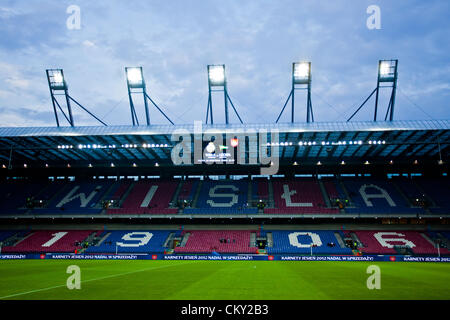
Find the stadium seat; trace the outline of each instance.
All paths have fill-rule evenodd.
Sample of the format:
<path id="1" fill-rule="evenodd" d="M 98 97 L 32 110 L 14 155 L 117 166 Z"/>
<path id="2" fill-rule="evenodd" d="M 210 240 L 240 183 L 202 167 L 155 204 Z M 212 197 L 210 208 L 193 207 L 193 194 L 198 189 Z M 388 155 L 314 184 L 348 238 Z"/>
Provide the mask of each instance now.
<path id="1" fill-rule="evenodd" d="M 437 248 L 425 238 L 420 232 L 414 231 L 388 231 L 385 230 L 381 231 L 356 231 L 354 232 L 365 247 L 358 248 L 365 254 L 397 254 L 397 251 L 394 246 L 407 247 L 411 249 L 414 254 L 425 254 L 429 255 L 438 253 Z M 445 249 L 440 253 L 445 254 Z"/>
<path id="2" fill-rule="evenodd" d="M 266 232 L 272 232 L 273 246 L 268 248 L 268 254 L 311 254 L 311 244 L 314 245 L 312 249 L 313 254 L 323 254 L 346 255 L 352 254 L 351 249 L 346 247 L 341 248 L 336 237 L 335 236 L 333 231 L 275 231 L 266 230 Z"/>
<path id="3" fill-rule="evenodd" d="M 62 252 L 69 253 L 73 253 L 76 249 L 80 249 L 83 247 L 79 244 L 84 241 L 93 231 L 75 231 L 33 231 L 28 234 L 14 246 L 6 246 L 2 248 L 2 251 L 6 253 L 58 253 Z"/>
<path id="4" fill-rule="evenodd" d="M 86 253 L 115 253 L 117 248 L 117 253 L 162 253 L 166 250 L 163 247 L 164 242 L 166 241 L 171 231 L 151 230 L 132 230 L 126 231 L 122 230 L 120 231 L 104 231 L 100 237 L 104 237 L 98 245 L 90 246 L 86 251 Z"/>
<path id="5" fill-rule="evenodd" d="M 240 180 L 238 181 L 203 181 L 201 188 L 200 195 L 195 208 L 186 208 L 183 213 L 188 214 L 253 214 L 257 213 L 257 208 L 250 208 L 247 206 L 248 198 L 248 180 Z"/>
<path id="6" fill-rule="evenodd" d="M 346 208 L 345 213 L 366 214 L 393 214 L 397 215 L 402 214 L 417 214 L 426 212 L 421 208 L 412 208 L 408 202 L 399 192 L 391 182 L 386 180 L 378 179 L 354 178 L 356 179 L 344 179 L 342 180 L 356 208 Z"/>
<path id="7" fill-rule="evenodd" d="M 317 180 L 307 179 L 296 179 L 292 180 L 286 179 L 274 179 L 272 183 L 273 185 L 275 208 L 268 208 L 264 210 L 264 213 L 269 214 L 336 214 L 340 212 L 337 208 L 327 208 L 325 204 L 324 199 Z"/>
<path id="8" fill-rule="evenodd" d="M 175 214 L 179 211 L 175 208 L 169 208 L 169 204 L 173 197 L 179 182 L 175 181 L 147 180 L 136 182 L 134 186 L 122 204 L 122 208 L 111 208 L 107 210 L 108 214 Z"/>
<path id="9" fill-rule="evenodd" d="M 211 253 L 214 251 L 220 253 L 257 253 L 257 247 L 250 247 L 250 236 L 252 231 L 247 230 L 231 231 L 218 230 L 214 231 L 194 230 L 192 231 L 184 231 L 183 234 L 190 233 L 186 245 L 183 247 L 176 247 L 174 251 L 177 253 Z M 226 240 L 221 242 L 221 239 Z"/>

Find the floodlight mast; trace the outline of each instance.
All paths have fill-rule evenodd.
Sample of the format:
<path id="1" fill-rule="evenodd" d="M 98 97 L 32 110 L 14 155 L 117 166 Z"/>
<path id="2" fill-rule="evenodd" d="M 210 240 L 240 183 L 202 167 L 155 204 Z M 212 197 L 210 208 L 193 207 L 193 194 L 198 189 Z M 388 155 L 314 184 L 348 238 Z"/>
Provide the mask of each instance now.
<path id="1" fill-rule="evenodd" d="M 352 115 L 347 121 L 347 122 L 351 120 L 361 109 L 372 96 L 374 93 L 375 95 L 374 121 L 377 121 L 378 107 L 379 94 L 380 88 L 391 88 L 391 94 L 387 110 L 385 116 L 384 120 L 386 121 L 389 115 L 389 121 L 394 121 L 394 111 L 398 74 L 398 59 L 392 60 L 379 60 L 378 69 L 377 86 L 365 100 Z M 381 84 L 388 83 L 388 85 L 384 86 Z"/>
<path id="2" fill-rule="evenodd" d="M 139 126 L 139 121 L 133 101 L 132 94 L 138 93 L 142 93 L 143 95 L 146 120 L 147 125 L 150 125 L 150 116 L 147 98 L 172 125 L 174 124 L 155 102 L 151 98 L 146 91 L 146 84 L 143 75 L 143 67 L 125 67 L 129 101 L 132 120 L 132 126 Z"/>
<path id="3" fill-rule="evenodd" d="M 293 63 L 292 68 L 292 87 L 287 99 L 276 121 L 277 124 L 281 117 L 290 99 L 291 101 L 291 123 L 295 123 L 295 91 L 300 89 L 307 90 L 307 108 L 306 123 L 314 122 L 314 116 L 312 108 L 311 95 L 311 62 L 307 61 Z"/>
<path id="4" fill-rule="evenodd" d="M 64 77 L 63 69 L 47 69 L 46 71 L 49 88 L 57 126 L 60 127 L 60 124 L 56 107 L 58 107 L 68 122 L 69 122 L 70 126 L 75 127 L 74 123 L 71 106 L 68 97 L 68 87 Z M 64 91 L 64 95 L 66 98 L 67 112 L 69 116 L 67 116 L 58 102 L 55 96 L 57 95 L 56 91 Z"/>
<path id="5" fill-rule="evenodd" d="M 47 69 L 46 71 L 49 88 L 56 121 L 57 127 L 60 127 L 60 123 L 57 110 L 59 109 L 63 116 L 67 120 L 71 127 L 75 127 L 70 101 L 72 101 L 82 109 L 94 118 L 105 126 L 107 126 L 107 124 L 101 120 L 92 113 L 73 98 L 69 95 L 68 90 L 68 86 L 65 80 L 64 73 L 62 69 Z M 68 116 L 66 114 L 56 98 L 57 95 L 64 95 L 66 103 L 67 110 Z M 64 93 L 59 94 L 61 91 Z"/>
<path id="6" fill-rule="evenodd" d="M 206 125 L 210 119 L 212 125 L 214 122 L 213 117 L 212 96 L 212 92 L 219 91 L 224 91 L 225 120 L 226 124 L 229 124 L 228 102 L 230 103 L 233 109 L 241 123 L 243 122 L 234 105 L 231 99 L 228 94 L 227 85 L 227 81 L 225 71 L 225 65 L 207 65 L 208 81 L 208 100 L 206 116 Z M 214 87 L 220 87 L 221 89 L 214 90 Z"/>

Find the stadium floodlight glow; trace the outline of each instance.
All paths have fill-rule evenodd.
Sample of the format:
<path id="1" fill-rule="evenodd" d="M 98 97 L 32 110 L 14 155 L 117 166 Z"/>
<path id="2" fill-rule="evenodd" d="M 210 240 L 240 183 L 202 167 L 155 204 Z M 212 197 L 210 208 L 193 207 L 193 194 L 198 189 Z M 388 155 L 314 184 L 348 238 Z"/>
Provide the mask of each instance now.
<path id="1" fill-rule="evenodd" d="M 380 60 L 379 62 L 378 73 L 379 81 L 382 82 L 391 82 L 395 80 L 396 80 L 397 74 L 397 66 L 398 60 Z"/>
<path id="2" fill-rule="evenodd" d="M 67 85 L 64 78 L 64 74 L 62 69 L 49 69 L 48 71 L 47 69 L 48 80 L 50 88 L 54 90 L 65 90 L 67 89 Z"/>
<path id="3" fill-rule="evenodd" d="M 387 76 L 390 72 L 390 65 L 386 62 L 384 61 L 380 63 L 380 75 L 383 76 Z"/>
<path id="4" fill-rule="evenodd" d="M 143 77 L 143 72 L 142 67 L 126 67 L 125 70 L 126 70 L 127 82 L 130 88 L 141 88 L 145 86 L 145 83 Z"/>
<path id="5" fill-rule="evenodd" d="M 208 65 L 208 79 L 211 87 L 212 86 L 225 86 L 226 82 L 225 73 L 225 65 Z"/>
<path id="6" fill-rule="evenodd" d="M 308 84 L 311 79 L 311 62 L 308 62 L 305 61 L 301 62 L 293 63 L 293 80 L 295 84 Z"/>

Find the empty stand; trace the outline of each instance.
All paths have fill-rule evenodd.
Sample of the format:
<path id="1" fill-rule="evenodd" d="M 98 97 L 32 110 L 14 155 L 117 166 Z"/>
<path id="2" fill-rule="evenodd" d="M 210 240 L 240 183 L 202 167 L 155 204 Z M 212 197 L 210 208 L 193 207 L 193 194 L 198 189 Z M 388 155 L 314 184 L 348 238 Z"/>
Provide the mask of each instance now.
<path id="1" fill-rule="evenodd" d="M 346 213 L 372 213 L 389 214 L 424 213 L 423 208 L 411 208 L 407 200 L 395 188 L 390 181 L 378 179 L 342 179 L 343 182 L 356 208 L 345 208 Z"/>
<path id="2" fill-rule="evenodd" d="M 86 251 L 86 253 L 116 253 L 116 249 L 118 253 L 163 253 L 165 249 L 163 246 L 171 231 L 151 231 L 147 230 L 143 231 L 133 230 L 126 231 L 122 230 L 123 231 L 104 231 L 101 236 L 105 235 L 106 237 L 99 246 L 90 246 Z"/>
<path id="3" fill-rule="evenodd" d="M 198 198 L 196 208 L 186 208 L 183 213 L 190 214 L 252 214 L 257 213 L 257 208 L 250 208 L 247 206 L 248 196 L 248 180 L 240 180 L 238 181 L 203 181 L 201 188 L 199 199 Z"/>
<path id="4" fill-rule="evenodd" d="M 169 208 L 170 201 L 171 201 L 178 184 L 177 181 L 145 180 L 136 183 L 122 204 L 122 208 L 112 208 L 107 210 L 107 214 L 173 214 L 177 213 L 178 209 Z"/>
<path id="5" fill-rule="evenodd" d="M 352 250 L 347 247 L 343 248 L 339 245 L 333 231 L 270 231 L 266 230 L 266 232 L 271 232 L 273 240 L 273 247 L 269 248 L 268 249 L 269 254 L 311 254 L 311 245 L 313 245 L 312 250 L 313 254 L 326 254 L 345 255 L 352 254 Z"/>
<path id="6" fill-rule="evenodd" d="M 264 210 L 265 213 L 270 214 L 337 214 L 339 211 L 335 208 L 327 208 L 325 204 L 321 190 L 317 180 L 307 179 L 292 180 L 282 179 L 274 179 L 272 183 L 273 185 L 275 208 L 268 208 Z"/>
<path id="7" fill-rule="evenodd" d="M 437 254 L 438 252 L 436 247 L 426 239 L 423 236 L 420 232 L 414 231 L 356 231 L 354 232 L 365 247 L 359 248 L 363 253 L 370 254 L 397 254 L 395 247 L 407 247 L 411 249 L 414 254 Z M 442 255 L 446 253 L 445 251 L 441 251 Z"/>
<path id="8" fill-rule="evenodd" d="M 184 247 L 175 247 L 175 253 L 210 253 L 214 251 L 220 253 L 257 253 L 257 247 L 250 247 L 250 235 L 252 231 L 247 230 L 231 231 L 224 231 L 220 230 L 214 231 L 202 231 L 197 230 L 193 231 L 186 231 L 183 233 L 190 233 L 187 243 Z"/>
<path id="9" fill-rule="evenodd" d="M 81 245 L 76 243 L 82 243 L 93 231 L 34 231 L 26 235 L 23 240 L 18 242 L 15 246 L 7 246 L 2 249 L 3 252 L 13 253 L 31 253 L 62 252 L 73 252 L 77 249 L 82 249 Z"/>

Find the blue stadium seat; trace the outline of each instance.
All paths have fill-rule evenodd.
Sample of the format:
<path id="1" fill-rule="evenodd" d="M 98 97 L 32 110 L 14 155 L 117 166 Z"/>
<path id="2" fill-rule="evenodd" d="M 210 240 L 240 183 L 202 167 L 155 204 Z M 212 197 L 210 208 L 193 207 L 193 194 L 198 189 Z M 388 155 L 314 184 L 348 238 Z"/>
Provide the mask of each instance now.
<path id="1" fill-rule="evenodd" d="M 130 230 L 126 231 L 122 230 L 123 231 L 106 231 L 101 236 L 110 233 L 110 235 L 98 246 L 92 246 L 87 249 L 86 253 L 116 253 L 116 242 L 117 244 L 117 249 L 118 253 L 162 253 L 166 250 L 163 247 L 164 242 L 166 241 L 170 233 L 176 231 L 161 231 L 147 230 L 143 231 L 135 230 Z"/>
<path id="2" fill-rule="evenodd" d="M 248 180 L 242 181 L 204 181 L 201 188 L 200 196 L 197 202 L 196 208 L 186 208 L 184 211 L 185 214 L 253 214 L 257 213 L 257 208 L 247 208 L 248 194 Z"/>
<path id="3" fill-rule="evenodd" d="M 311 250 L 310 243 L 316 243 L 318 247 L 312 247 L 313 254 L 326 254 L 345 255 L 352 254 L 351 248 L 341 248 L 335 236 L 333 231 L 265 231 L 268 232 L 272 232 L 273 246 L 268 248 L 268 254 L 310 254 Z M 329 243 L 334 243 L 333 247 L 328 246 Z"/>
<path id="4" fill-rule="evenodd" d="M 409 204 L 388 180 L 377 179 L 344 179 L 343 181 L 356 208 L 346 208 L 345 213 L 389 214 L 416 214 L 426 212 L 421 208 L 411 208 Z"/>

